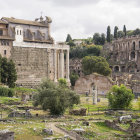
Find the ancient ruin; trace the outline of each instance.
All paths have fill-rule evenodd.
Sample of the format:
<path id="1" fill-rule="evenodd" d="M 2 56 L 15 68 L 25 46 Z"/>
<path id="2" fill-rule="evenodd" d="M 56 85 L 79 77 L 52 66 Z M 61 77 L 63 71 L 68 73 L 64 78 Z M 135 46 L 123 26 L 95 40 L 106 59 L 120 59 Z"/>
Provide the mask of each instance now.
<path id="1" fill-rule="evenodd" d="M 113 80 L 115 80 L 118 85 L 122 84 L 129 85 L 129 86 L 133 91 L 135 94 L 136 95 L 140 94 L 140 56 L 140 37 L 139 35 L 137 36 L 125 37 L 117 39 L 118 40 L 113 40 L 112 43 L 106 44 L 105 44 L 102 53 L 103 51 L 103 56 L 107 58 L 109 62 L 110 66 L 110 67 L 112 70 L 112 76 Z"/>
<path id="2" fill-rule="evenodd" d="M 66 78 L 69 83 L 69 46 L 64 44 L 65 43 L 54 44 L 54 40 L 53 39 L 50 35 L 50 23 L 52 22 L 51 18 L 47 17 L 46 16 L 44 20 L 42 16 L 34 21 L 23 20 L 21 19 L 3 17 L 0 21 L 0 54 L 4 57 L 6 57 L 13 60 L 16 66 L 17 74 L 18 77 L 16 82 L 17 86 L 31 87 L 35 87 L 36 86 L 40 83 L 43 78 L 48 78 L 56 82 L 60 78 Z M 66 58 L 64 58 L 64 53 L 66 56 Z"/>
<path id="3" fill-rule="evenodd" d="M 85 94 L 87 93 L 91 95 L 93 95 L 93 86 L 94 88 L 94 93 L 96 89 L 96 91 L 98 95 L 106 95 L 106 94 L 110 89 L 114 83 L 113 82 L 110 78 L 102 75 L 96 74 L 90 74 L 92 75 L 82 76 L 76 81 L 74 89 L 77 93 L 81 94 Z"/>

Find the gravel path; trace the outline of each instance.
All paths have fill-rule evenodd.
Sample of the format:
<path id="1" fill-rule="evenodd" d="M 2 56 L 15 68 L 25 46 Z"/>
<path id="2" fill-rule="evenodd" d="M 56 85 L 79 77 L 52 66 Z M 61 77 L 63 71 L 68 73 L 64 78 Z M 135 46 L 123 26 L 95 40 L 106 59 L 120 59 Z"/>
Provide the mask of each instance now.
<path id="1" fill-rule="evenodd" d="M 54 131 L 65 136 L 67 135 L 68 136 L 73 140 L 76 140 L 76 138 L 72 136 L 71 136 L 62 130 L 55 126 L 60 123 L 56 122 L 51 122 L 49 123 L 48 123 L 45 125 Z"/>

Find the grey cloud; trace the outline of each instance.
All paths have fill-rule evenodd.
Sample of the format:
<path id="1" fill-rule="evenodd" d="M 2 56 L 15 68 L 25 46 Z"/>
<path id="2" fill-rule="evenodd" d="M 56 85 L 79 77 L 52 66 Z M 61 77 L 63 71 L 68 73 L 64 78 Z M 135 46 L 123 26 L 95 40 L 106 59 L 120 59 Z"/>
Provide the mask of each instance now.
<path id="1" fill-rule="evenodd" d="M 61 6 L 64 7 L 62 6 L 72 7 L 70 6 L 74 7 L 77 7 L 82 5 L 95 4 L 99 2 L 101 0 L 47 0 L 51 2 L 52 2 L 53 5 Z M 45 0 L 41 0 L 43 1 Z"/>

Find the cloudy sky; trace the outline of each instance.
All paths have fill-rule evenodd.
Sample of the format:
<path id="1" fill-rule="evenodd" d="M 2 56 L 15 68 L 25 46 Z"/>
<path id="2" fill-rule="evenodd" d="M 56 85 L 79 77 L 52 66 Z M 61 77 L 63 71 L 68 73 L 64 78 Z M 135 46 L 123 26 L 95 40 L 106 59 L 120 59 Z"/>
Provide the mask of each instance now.
<path id="1" fill-rule="evenodd" d="M 36 18 L 40 17 L 42 11 L 44 17 L 45 16 L 49 16 L 52 18 L 53 22 L 51 26 L 51 33 L 53 37 L 56 41 L 65 41 L 65 39 L 68 33 L 71 34 L 72 38 L 85 38 L 90 37 L 96 32 L 102 33 L 102 32 L 106 33 L 106 28 L 109 24 L 112 28 L 112 32 L 114 27 L 114 26 L 118 26 L 121 30 L 124 24 L 125 24 L 128 30 L 129 29 L 134 29 L 140 27 L 140 0 L 0 0 L 0 17 L 13 17 L 17 18 L 33 20 Z"/>

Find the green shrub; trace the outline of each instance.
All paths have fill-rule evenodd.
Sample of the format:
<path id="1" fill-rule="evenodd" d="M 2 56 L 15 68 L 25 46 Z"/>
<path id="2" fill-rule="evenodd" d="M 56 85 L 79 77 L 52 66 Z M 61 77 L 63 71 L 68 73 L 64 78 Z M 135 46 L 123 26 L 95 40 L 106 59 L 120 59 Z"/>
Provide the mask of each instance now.
<path id="1" fill-rule="evenodd" d="M 134 94 L 133 94 L 131 89 L 129 89 L 123 85 L 120 86 L 114 85 L 110 91 L 109 91 L 108 95 L 109 107 L 112 109 L 127 109 L 131 107 L 131 102 L 134 98 Z"/>
<path id="2" fill-rule="evenodd" d="M 0 87 L 0 96 L 11 97 L 15 96 L 14 95 L 14 90 L 9 88 L 4 87 Z"/>

